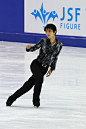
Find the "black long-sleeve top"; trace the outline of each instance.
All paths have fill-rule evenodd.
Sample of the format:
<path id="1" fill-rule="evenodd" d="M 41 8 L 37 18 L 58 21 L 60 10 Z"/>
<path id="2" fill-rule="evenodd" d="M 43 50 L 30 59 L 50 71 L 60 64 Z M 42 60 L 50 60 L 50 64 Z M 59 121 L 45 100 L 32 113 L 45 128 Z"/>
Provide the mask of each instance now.
<path id="1" fill-rule="evenodd" d="M 48 71 L 53 72 L 51 71 L 55 70 L 56 64 L 58 57 L 59 54 L 62 48 L 63 44 L 64 43 L 62 43 L 56 39 L 56 41 L 57 41 L 55 45 L 52 46 L 50 41 L 48 38 L 44 38 L 40 40 L 36 45 L 30 47 L 32 48 L 28 49 L 26 47 L 26 51 L 28 52 L 31 51 L 32 52 L 40 48 L 39 54 L 37 58 L 38 61 L 43 64 L 48 65 L 50 66 L 50 70 Z"/>

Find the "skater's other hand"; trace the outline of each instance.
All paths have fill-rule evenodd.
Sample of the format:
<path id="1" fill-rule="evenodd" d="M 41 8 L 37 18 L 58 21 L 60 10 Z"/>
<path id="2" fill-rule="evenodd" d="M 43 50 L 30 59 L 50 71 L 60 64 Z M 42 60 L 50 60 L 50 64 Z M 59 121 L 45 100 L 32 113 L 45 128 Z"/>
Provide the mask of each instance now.
<path id="1" fill-rule="evenodd" d="M 49 77 L 51 74 L 50 70 L 49 72 L 48 70 L 46 77 Z"/>
<path id="2" fill-rule="evenodd" d="M 26 47 L 28 49 L 32 48 L 30 47 L 32 46 L 28 44 Z"/>

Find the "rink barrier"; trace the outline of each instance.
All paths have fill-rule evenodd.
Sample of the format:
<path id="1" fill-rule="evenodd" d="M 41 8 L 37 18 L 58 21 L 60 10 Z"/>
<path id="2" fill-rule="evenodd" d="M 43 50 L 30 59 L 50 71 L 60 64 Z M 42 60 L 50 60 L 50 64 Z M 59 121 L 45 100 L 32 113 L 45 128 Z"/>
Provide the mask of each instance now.
<path id="1" fill-rule="evenodd" d="M 47 38 L 45 34 L 41 34 L 27 33 L 21 33 L 23 34 L 19 33 L 6 33 L 0 32 L 0 41 L 5 41 L 16 42 L 27 43 L 31 43 L 35 44 L 42 38 Z M 56 34 L 56 38 L 64 44 L 64 46 L 80 47 L 82 47 L 86 48 L 86 37 L 72 36 L 57 35 Z"/>

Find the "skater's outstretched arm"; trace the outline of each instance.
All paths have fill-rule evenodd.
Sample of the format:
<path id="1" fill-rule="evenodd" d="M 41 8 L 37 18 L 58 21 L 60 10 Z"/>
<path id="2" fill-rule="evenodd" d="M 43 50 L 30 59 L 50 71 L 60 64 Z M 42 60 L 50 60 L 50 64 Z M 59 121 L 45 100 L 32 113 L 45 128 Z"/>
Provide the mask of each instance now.
<path id="1" fill-rule="evenodd" d="M 32 46 L 28 44 L 26 47 L 26 51 L 28 52 L 31 51 L 32 52 L 40 48 L 43 42 L 43 39 L 41 39 L 36 45 Z"/>

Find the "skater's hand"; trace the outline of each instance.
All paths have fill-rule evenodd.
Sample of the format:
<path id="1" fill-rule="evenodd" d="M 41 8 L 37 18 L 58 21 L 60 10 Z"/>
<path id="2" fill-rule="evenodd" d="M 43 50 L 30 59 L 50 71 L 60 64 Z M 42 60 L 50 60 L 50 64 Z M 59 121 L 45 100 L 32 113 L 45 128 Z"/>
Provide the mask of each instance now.
<path id="1" fill-rule="evenodd" d="M 49 77 L 51 74 L 50 70 L 49 72 L 48 70 L 46 77 Z"/>
<path id="2" fill-rule="evenodd" d="M 32 48 L 30 47 L 32 46 L 28 44 L 26 47 L 28 49 Z"/>

